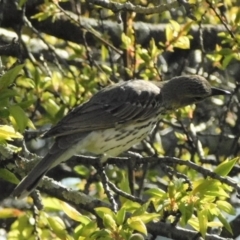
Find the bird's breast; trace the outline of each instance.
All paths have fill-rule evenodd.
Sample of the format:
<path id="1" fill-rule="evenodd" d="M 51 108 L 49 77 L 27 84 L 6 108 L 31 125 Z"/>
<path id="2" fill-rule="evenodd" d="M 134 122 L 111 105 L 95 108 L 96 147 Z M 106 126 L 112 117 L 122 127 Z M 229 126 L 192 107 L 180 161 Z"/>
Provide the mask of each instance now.
<path id="1" fill-rule="evenodd" d="M 94 131 L 89 134 L 83 141 L 81 145 L 87 152 L 92 153 L 96 155 L 105 155 L 113 157 L 117 156 L 123 152 L 127 150 L 137 143 L 143 140 L 150 133 L 157 121 L 157 118 L 152 118 L 145 121 L 128 124 L 119 124 L 117 127 L 103 130 Z"/>

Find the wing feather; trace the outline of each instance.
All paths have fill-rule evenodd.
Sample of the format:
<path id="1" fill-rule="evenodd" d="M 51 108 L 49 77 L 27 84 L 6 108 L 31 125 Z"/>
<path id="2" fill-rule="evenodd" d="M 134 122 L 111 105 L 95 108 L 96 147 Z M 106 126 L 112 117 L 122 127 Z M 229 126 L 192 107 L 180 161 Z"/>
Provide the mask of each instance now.
<path id="1" fill-rule="evenodd" d="M 160 89 L 153 83 L 142 80 L 132 80 L 127 82 L 123 82 L 103 89 L 95 95 L 87 102 L 79 106 L 70 112 L 55 126 L 48 131 L 43 137 L 58 136 L 64 136 L 75 133 L 82 133 L 97 130 L 112 128 L 119 124 L 135 121 L 143 121 L 155 115 L 161 103 L 160 98 L 161 98 Z"/>

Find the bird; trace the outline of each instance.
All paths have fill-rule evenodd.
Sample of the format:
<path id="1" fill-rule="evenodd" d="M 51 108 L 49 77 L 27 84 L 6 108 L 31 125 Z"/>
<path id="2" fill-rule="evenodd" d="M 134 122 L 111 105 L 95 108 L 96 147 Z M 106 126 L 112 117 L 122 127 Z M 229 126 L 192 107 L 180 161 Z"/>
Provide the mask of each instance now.
<path id="1" fill-rule="evenodd" d="M 43 138 L 54 137 L 55 141 L 45 157 L 43 157 L 23 180 L 17 185 L 12 194 L 13 197 L 23 198 L 29 195 L 37 186 L 42 178 L 50 169 L 67 160 L 74 155 L 81 154 L 91 154 L 99 157 L 101 162 L 105 161 L 110 157 L 115 157 L 126 151 L 139 142 L 146 138 L 163 115 L 167 113 L 188 105 L 193 104 L 215 95 L 227 95 L 232 93 L 228 91 L 210 86 L 210 84 L 203 76 L 197 75 L 176 76 L 168 81 L 157 81 L 135 80 L 123 81 L 109 86 L 102 89 L 94 95 L 86 102 L 78 106 L 67 114 L 67 115 L 43 135 Z"/>

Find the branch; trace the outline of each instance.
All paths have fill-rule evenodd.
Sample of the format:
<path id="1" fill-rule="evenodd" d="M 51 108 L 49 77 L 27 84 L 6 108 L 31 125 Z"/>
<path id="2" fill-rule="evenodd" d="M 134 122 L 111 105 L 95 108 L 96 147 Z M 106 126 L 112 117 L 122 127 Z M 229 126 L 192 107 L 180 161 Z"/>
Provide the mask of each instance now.
<path id="1" fill-rule="evenodd" d="M 104 207 L 111 208 L 111 205 L 108 203 L 87 195 L 82 192 L 78 190 L 75 190 L 69 189 L 60 184 L 60 183 L 53 180 L 47 177 L 44 177 L 39 186 L 42 191 L 53 197 L 55 197 L 72 205 L 78 209 L 78 210 L 83 209 L 87 211 L 92 213 L 94 212 L 94 208 L 99 207 Z"/>
<path id="2" fill-rule="evenodd" d="M 154 236 L 158 236 L 158 235 L 167 237 L 171 239 L 185 240 L 190 239 L 203 239 L 200 234 L 196 231 L 185 229 L 184 229 L 180 227 L 175 227 L 170 224 L 165 223 L 161 222 L 157 222 L 159 223 L 151 223 L 147 224 L 147 229 L 149 233 L 154 234 Z M 205 237 L 205 240 L 227 240 L 226 238 L 220 237 L 216 235 L 207 233 Z M 229 240 L 233 238 L 228 238 L 228 240 Z"/>
<path id="3" fill-rule="evenodd" d="M 106 9 L 112 10 L 114 12 L 125 11 L 129 11 L 133 12 L 147 15 L 149 14 L 153 14 L 155 13 L 160 14 L 165 11 L 170 9 L 179 7 L 179 5 L 178 1 L 174 1 L 167 4 L 162 4 L 152 7 L 145 7 L 137 5 L 135 5 L 128 1 L 124 3 L 112 2 L 113 1 L 103 0 L 89 0 L 88 3 L 96 5 Z"/>
<path id="4" fill-rule="evenodd" d="M 51 35 L 57 37 L 80 44 L 84 44 L 83 35 L 86 29 L 95 31 L 101 38 L 105 39 L 104 34 L 108 34 L 110 38 L 110 42 L 117 48 L 120 47 L 122 42 L 121 37 L 123 30 L 122 25 L 115 22 L 106 20 L 99 24 L 98 20 L 82 17 L 81 22 L 82 28 L 75 23 L 78 22 L 79 16 L 69 11 L 67 15 L 71 16 L 71 20 L 66 14 L 60 14 L 53 22 L 51 18 L 38 22 L 40 21 L 30 18 L 37 13 L 38 1 L 31 1 L 32 3 L 26 5 L 26 17 L 30 20 L 32 25 L 38 30 Z M 148 46 L 151 39 L 154 39 L 156 43 L 163 42 L 163 44 L 166 40 L 165 34 L 166 24 L 150 24 L 139 22 L 135 22 L 134 27 L 137 37 L 136 41 L 144 47 Z M 221 39 L 217 34 L 221 32 L 226 32 L 226 28 L 222 25 L 202 25 L 203 45 L 207 52 L 208 51 L 214 50 L 216 45 L 221 43 Z M 15 29 L 23 21 L 22 16 L 13 1 L 6 1 L 4 13 L 2 17 L 2 27 Z M 196 25 L 191 27 L 189 34 L 193 37 L 191 40 L 191 49 L 202 49 L 202 44 L 200 39 L 199 26 Z M 96 44 L 99 40 L 87 30 L 86 39 L 89 46 L 96 46 Z M 179 4 L 175 1 L 168 6 L 172 7 Z M 102 1 L 98 0 L 98 2 L 109 2 L 107 1 Z M 101 30 L 104 29 L 104 32 Z"/>

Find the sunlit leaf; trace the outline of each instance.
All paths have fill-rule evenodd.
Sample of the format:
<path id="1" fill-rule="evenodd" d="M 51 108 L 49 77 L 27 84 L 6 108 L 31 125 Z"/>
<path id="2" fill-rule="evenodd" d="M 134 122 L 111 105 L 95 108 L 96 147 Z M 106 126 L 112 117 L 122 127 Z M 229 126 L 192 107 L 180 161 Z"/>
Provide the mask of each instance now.
<path id="1" fill-rule="evenodd" d="M 134 230 L 135 230 L 144 234 L 147 235 L 147 230 L 145 225 L 139 217 L 132 217 L 134 218 L 129 218 L 127 221 L 127 223 L 129 226 L 130 227 Z"/>
<path id="2" fill-rule="evenodd" d="M 103 217 L 103 223 L 105 227 L 110 229 L 115 230 L 116 228 L 116 223 L 112 216 L 109 214 L 104 214 Z"/>
<path id="3" fill-rule="evenodd" d="M 225 217 L 220 213 L 219 212 L 218 218 L 223 225 L 228 231 L 229 232 L 233 235 L 233 233 L 230 225 Z"/>
<path id="4" fill-rule="evenodd" d="M 165 194 L 166 196 L 166 191 L 165 193 L 162 189 L 156 188 L 152 188 L 147 190 L 143 193 L 147 194 L 152 197 L 157 197 L 162 198 Z"/>
<path id="5" fill-rule="evenodd" d="M 26 213 L 24 213 L 24 212 L 14 208 L 2 208 L 4 209 L 0 209 L 0 219 L 11 218 L 19 217 L 20 216 Z"/>
<path id="6" fill-rule="evenodd" d="M 61 218 L 57 216 L 53 216 L 55 217 L 48 217 L 47 219 L 50 226 L 53 230 L 56 235 L 61 239 L 66 239 L 67 234 L 65 225 Z"/>
<path id="7" fill-rule="evenodd" d="M 236 163 L 239 159 L 238 157 L 236 158 L 231 160 L 227 160 L 223 162 L 219 165 L 217 167 L 214 171 L 216 173 L 222 176 L 227 176 L 228 174 L 232 169 L 235 165 Z"/>
<path id="8" fill-rule="evenodd" d="M 219 209 L 226 212 L 227 213 L 233 215 L 237 214 L 236 213 L 235 209 L 233 208 L 231 204 L 226 201 L 219 200 L 217 201 L 216 202 L 216 203 Z"/>
<path id="9" fill-rule="evenodd" d="M 60 200 L 61 207 L 62 205 L 62 210 L 72 219 L 76 221 L 80 222 L 86 225 L 90 222 L 91 222 L 90 218 L 87 218 L 89 217 L 83 215 L 80 213 L 74 208 L 65 202 L 61 201 Z"/>
<path id="10" fill-rule="evenodd" d="M 199 230 L 204 238 L 205 238 L 206 233 L 208 224 L 207 211 L 205 210 L 201 210 L 203 211 L 198 211 L 199 228 Z"/>
<path id="11" fill-rule="evenodd" d="M 126 210 L 123 208 L 122 208 L 117 212 L 116 217 L 116 223 L 119 225 L 123 224 L 124 220 L 125 222 Z"/>
<path id="12" fill-rule="evenodd" d="M 23 136 L 19 133 L 15 131 L 13 127 L 7 125 L 3 125 L 1 126 L 0 124 L 0 140 L 13 140 L 15 138 L 23 138 Z"/>

